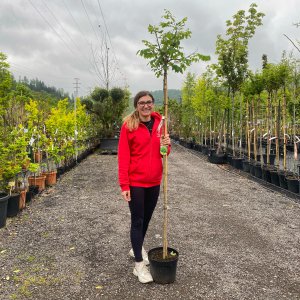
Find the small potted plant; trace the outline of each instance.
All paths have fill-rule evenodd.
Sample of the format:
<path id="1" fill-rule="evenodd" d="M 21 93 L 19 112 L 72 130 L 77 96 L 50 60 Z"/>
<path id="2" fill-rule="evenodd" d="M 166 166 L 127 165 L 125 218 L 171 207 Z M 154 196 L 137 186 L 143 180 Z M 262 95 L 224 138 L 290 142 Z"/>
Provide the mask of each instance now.
<path id="1" fill-rule="evenodd" d="M 42 175 L 40 172 L 40 164 L 36 163 L 30 163 L 28 169 L 31 173 L 32 175 L 28 177 L 28 180 L 29 186 L 38 186 L 38 191 L 40 192 L 44 190 L 45 188 L 45 182 L 46 176 Z"/>
<path id="2" fill-rule="evenodd" d="M 2 171 L 2 176 L 5 187 L 9 190 L 10 197 L 8 201 L 7 214 L 9 216 L 13 216 L 17 214 L 19 210 L 25 208 L 26 191 L 26 187 L 20 179 L 20 175 L 22 171 L 22 168 L 28 166 L 28 158 L 27 147 L 26 149 L 28 143 L 26 133 L 23 126 L 19 124 L 19 126 L 12 130 L 6 137 L 5 144 L 3 144 L 6 151 L 5 159 Z"/>
<path id="3" fill-rule="evenodd" d="M 61 157 L 59 154 L 59 148 L 54 144 L 53 140 L 49 138 L 45 153 L 46 153 L 46 162 L 45 167 L 46 165 L 46 171 L 42 172 L 42 175 L 46 176 L 46 178 L 45 182 L 47 186 L 52 186 L 56 184 L 56 174 L 57 176 L 56 166 L 60 164 Z"/>

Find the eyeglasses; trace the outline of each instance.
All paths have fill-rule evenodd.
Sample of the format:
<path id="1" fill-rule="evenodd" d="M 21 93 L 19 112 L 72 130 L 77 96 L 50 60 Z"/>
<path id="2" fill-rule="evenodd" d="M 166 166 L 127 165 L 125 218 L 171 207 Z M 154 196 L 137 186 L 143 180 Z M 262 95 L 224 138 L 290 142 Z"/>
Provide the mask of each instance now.
<path id="1" fill-rule="evenodd" d="M 149 106 L 153 104 L 153 101 L 151 100 L 147 100 L 149 101 L 143 101 L 137 102 L 138 105 L 142 107 L 146 106 L 145 105 Z"/>

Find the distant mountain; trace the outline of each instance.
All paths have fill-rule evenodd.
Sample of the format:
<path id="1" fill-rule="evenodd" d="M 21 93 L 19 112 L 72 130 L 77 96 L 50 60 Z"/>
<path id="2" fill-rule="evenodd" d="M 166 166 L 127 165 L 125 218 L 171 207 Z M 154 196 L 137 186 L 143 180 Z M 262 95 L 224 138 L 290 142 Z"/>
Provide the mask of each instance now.
<path id="1" fill-rule="evenodd" d="M 162 105 L 163 103 L 164 96 L 163 95 L 163 90 L 158 90 L 154 91 L 151 91 L 151 93 L 153 96 L 155 100 L 155 104 L 158 105 Z M 181 101 L 181 90 L 175 89 L 169 89 L 168 91 L 168 95 L 169 99 L 176 99 L 178 102 Z"/>

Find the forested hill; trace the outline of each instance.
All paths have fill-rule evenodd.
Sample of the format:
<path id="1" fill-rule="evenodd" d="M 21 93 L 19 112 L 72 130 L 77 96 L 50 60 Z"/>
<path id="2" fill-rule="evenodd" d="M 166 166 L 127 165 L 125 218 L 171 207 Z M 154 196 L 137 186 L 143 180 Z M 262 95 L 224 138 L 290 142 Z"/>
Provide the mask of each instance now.
<path id="1" fill-rule="evenodd" d="M 154 97 L 156 106 L 157 105 L 162 105 L 163 103 L 163 98 L 164 98 L 163 94 L 163 90 L 158 90 L 154 91 L 151 91 L 151 93 Z M 181 98 L 181 90 L 175 89 L 169 89 L 168 91 L 168 95 L 169 99 L 175 99 L 179 102 Z"/>
<path id="2" fill-rule="evenodd" d="M 19 78 L 19 83 L 21 83 L 27 86 L 33 91 L 42 93 L 43 92 L 44 92 L 51 96 L 57 98 L 55 99 L 60 99 L 69 98 L 69 94 L 63 91 L 65 90 L 61 89 L 58 89 L 54 87 L 47 86 L 44 82 L 36 78 L 37 79 L 28 79 L 25 75 L 23 78 Z"/>

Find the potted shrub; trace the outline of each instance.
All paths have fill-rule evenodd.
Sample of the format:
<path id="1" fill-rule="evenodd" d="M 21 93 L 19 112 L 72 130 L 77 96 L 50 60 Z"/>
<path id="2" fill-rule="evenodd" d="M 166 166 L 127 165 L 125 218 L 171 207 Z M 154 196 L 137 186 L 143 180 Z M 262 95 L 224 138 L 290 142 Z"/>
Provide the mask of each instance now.
<path id="1" fill-rule="evenodd" d="M 104 150 L 113 151 L 117 151 L 118 147 L 119 136 L 119 132 L 122 122 L 122 116 L 128 104 L 129 95 L 128 91 L 116 87 L 109 90 L 97 87 L 92 92 L 90 101 L 91 105 L 86 108 L 93 113 L 100 124 L 100 132 L 101 138 L 100 145 L 100 149 Z"/>
<path id="2" fill-rule="evenodd" d="M 40 172 L 40 165 L 37 163 L 30 163 L 28 169 L 32 175 L 28 177 L 29 188 L 34 186 L 34 187 L 38 186 L 38 191 L 40 192 L 44 190 L 45 188 L 45 184 L 46 176 L 42 175 Z M 30 188 L 33 189 L 35 188 Z"/>
<path id="3" fill-rule="evenodd" d="M 19 178 L 22 173 L 22 168 L 27 166 L 29 159 L 28 160 L 27 145 L 28 143 L 26 133 L 23 126 L 19 125 L 18 127 L 14 129 L 7 135 L 6 140 L 6 144 L 2 145 L 6 154 L 4 160 L 2 172 L 2 176 L 4 189 L 9 189 L 10 199 L 9 197 L 7 211 L 8 216 L 13 216 L 17 214 L 19 210 L 25 208 L 26 190 L 26 186 L 23 181 Z"/>
<path id="4" fill-rule="evenodd" d="M 51 186 L 56 184 L 57 175 L 57 171 L 56 169 L 59 164 L 61 160 L 61 156 L 59 154 L 59 148 L 56 146 L 51 138 L 49 138 L 45 153 L 46 155 L 46 162 L 45 167 L 46 165 L 46 171 L 42 172 L 42 176 L 46 176 L 45 182 L 47 186 Z"/>

